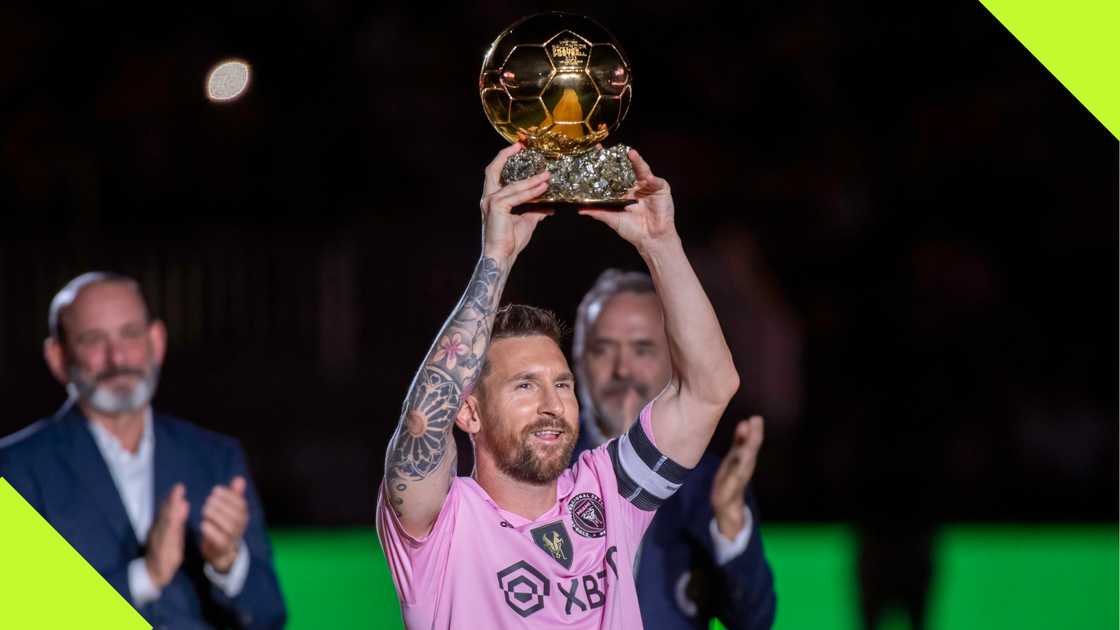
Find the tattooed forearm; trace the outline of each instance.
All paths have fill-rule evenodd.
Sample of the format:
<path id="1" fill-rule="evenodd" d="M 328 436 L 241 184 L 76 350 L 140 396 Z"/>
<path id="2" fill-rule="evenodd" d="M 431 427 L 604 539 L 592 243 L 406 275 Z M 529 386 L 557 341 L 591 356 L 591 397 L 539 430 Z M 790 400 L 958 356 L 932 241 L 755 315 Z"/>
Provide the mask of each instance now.
<path id="1" fill-rule="evenodd" d="M 394 475 L 405 479 L 420 480 L 439 467 L 447 447 L 445 443 L 459 405 L 462 391 L 449 373 L 437 366 L 425 365 L 403 410 L 403 425 L 399 427 L 389 457 L 389 464 L 394 467 L 391 471 Z"/>
<path id="2" fill-rule="evenodd" d="M 451 429 L 462 402 L 475 385 L 489 344 L 490 330 L 508 271 L 495 260 L 484 256 L 479 262 L 464 295 L 440 332 L 412 384 L 404 403 L 400 423 L 388 449 L 385 472 L 392 503 L 398 514 L 407 502 L 405 495 L 410 486 L 424 482 L 448 460 L 446 468 L 449 476 L 454 475 L 455 447 Z M 448 485 L 442 482 L 432 492 L 446 492 Z"/>

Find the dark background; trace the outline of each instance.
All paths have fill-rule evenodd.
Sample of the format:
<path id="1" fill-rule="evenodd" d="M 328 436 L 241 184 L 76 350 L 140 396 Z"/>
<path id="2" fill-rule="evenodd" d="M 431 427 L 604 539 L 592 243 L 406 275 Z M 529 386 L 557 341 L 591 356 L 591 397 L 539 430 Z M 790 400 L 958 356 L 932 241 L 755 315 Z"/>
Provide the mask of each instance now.
<path id="1" fill-rule="evenodd" d="M 730 421 L 753 411 L 767 414 L 767 438 L 755 482 L 765 520 L 1115 520 L 1117 516 L 1117 141 L 980 4 L 740 3 L 469 3 L 442 9 L 431 3 L 247 2 L 152 4 L 129 8 L 91 3 L 0 6 L 0 383 L 2 435 L 52 412 L 64 399 L 39 357 L 49 299 L 71 276 L 96 267 L 135 275 L 172 333 L 157 407 L 242 439 L 273 525 L 370 524 L 384 449 L 412 374 L 462 289 L 479 252 L 478 200 L 483 167 L 504 144 L 483 118 L 475 84 L 484 48 L 507 24 L 537 10 L 560 8 L 592 13 L 624 43 L 635 70 L 635 99 L 626 122 L 611 140 L 634 145 L 674 187 L 680 230 L 720 313 L 745 381 L 711 449 L 722 453 Z M 545 222 L 515 270 L 505 298 L 550 307 L 570 322 L 581 295 L 605 266 L 640 267 L 640 258 L 604 227 L 572 215 Z M 210 66 L 232 55 L 252 63 L 253 82 L 242 100 L 219 105 L 206 101 L 202 83 Z"/>

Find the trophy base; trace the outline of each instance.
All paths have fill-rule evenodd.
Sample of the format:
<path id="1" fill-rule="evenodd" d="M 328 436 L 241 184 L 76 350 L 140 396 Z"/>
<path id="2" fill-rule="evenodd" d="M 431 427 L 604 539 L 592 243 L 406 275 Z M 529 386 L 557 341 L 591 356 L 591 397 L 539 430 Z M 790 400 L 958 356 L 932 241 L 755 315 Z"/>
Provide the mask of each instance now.
<path id="1" fill-rule="evenodd" d="M 634 201 L 625 197 L 637 180 L 627 154 L 630 148 L 622 144 L 607 149 L 596 147 L 579 155 L 565 155 L 553 158 L 535 149 L 527 148 L 511 156 L 503 167 L 501 178 L 503 184 L 528 178 L 546 169 L 551 173 L 549 187 L 542 196 L 518 207 L 523 211 L 538 208 L 560 209 L 595 208 L 620 210 Z"/>
<path id="2" fill-rule="evenodd" d="M 637 202 L 633 199 L 583 199 L 579 200 L 559 199 L 551 199 L 542 197 L 519 205 L 513 209 L 515 214 L 544 210 L 554 210 L 560 212 L 574 212 L 584 208 L 612 211 L 623 211 L 627 205 Z"/>

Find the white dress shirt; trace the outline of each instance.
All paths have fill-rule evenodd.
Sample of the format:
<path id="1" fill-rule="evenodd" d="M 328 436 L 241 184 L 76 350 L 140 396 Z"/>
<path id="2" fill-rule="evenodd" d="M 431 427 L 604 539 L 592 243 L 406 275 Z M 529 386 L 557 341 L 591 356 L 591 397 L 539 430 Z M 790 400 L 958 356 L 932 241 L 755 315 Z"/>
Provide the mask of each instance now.
<path id="1" fill-rule="evenodd" d="M 93 438 L 109 470 L 137 539 L 141 544 L 145 543 L 153 522 L 155 511 L 154 482 L 154 459 L 155 437 L 150 406 L 145 412 L 143 432 L 137 451 L 133 453 L 124 448 L 109 430 L 91 419 L 87 421 Z M 245 544 L 241 541 L 235 562 L 227 574 L 221 574 L 208 563 L 203 568 L 208 579 L 231 598 L 240 593 L 248 574 L 249 558 Z M 128 567 L 129 588 L 134 602 L 138 607 L 160 598 L 161 589 L 153 583 L 143 556 L 131 561 Z"/>
<path id="2" fill-rule="evenodd" d="M 723 566 L 745 551 L 749 542 L 753 526 L 753 518 L 749 507 L 744 506 L 744 524 L 734 540 L 727 539 L 719 530 L 715 516 L 711 519 L 709 530 L 713 541 L 716 562 L 719 566 Z"/>

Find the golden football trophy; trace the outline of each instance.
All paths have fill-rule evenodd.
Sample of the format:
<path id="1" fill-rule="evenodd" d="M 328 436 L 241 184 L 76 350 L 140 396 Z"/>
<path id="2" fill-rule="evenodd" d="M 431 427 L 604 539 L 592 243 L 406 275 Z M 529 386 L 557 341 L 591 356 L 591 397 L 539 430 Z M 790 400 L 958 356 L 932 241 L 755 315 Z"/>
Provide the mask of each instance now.
<path id="1" fill-rule="evenodd" d="M 624 119 L 632 97 L 631 70 L 619 44 L 609 32 L 591 18 L 554 11 L 526 17 L 506 29 L 491 44 L 485 56 L 479 80 L 480 95 L 484 111 L 491 124 L 508 142 L 521 142 L 526 147 L 508 160 L 502 172 L 502 183 L 523 180 L 546 169 L 552 172 L 548 189 L 533 205 L 572 205 L 598 207 L 621 207 L 632 202 L 624 198 L 636 179 L 624 145 L 603 149 L 600 144 Z"/>

